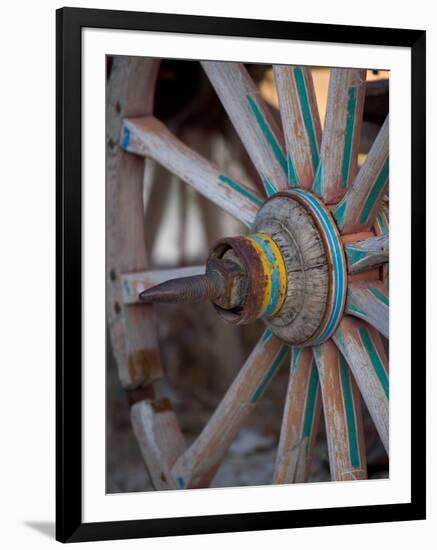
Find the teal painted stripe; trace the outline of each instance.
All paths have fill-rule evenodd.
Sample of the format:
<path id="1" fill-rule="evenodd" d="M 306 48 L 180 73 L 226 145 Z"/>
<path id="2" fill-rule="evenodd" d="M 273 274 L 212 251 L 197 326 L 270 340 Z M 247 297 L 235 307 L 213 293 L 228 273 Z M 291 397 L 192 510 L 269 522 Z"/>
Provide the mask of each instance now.
<path id="1" fill-rule="evenodd" d="M 307 132 L 310 148 L 312 162 L 314 171 L 316 171 L 319 161 L 319 157 L 313 122 L 309 105 L 309 100 L 304 77 L 302 69 L 299 67 L 294 67 L 294 74 L 297 92 L 299 97 L 301 110 L 304 123 Z"/>
<path id="2" fill-rule="evenodd" d="M 375 183 L 370 191 L 368 196 L 361 210 L 358 222 L 362 224 L 366 222 L 375 204 L 377 198 L 385 184 L 388 178 L 389 172 L 389 159 L 387 159 Z"/>
<path id="3" fill-rule="evenodd" d="M 280 146 L 265 120 L 255 100 L 249 95 L 247 95 L 246 98 L 252 111 L 265 138 L 282 168 L 286 176 L 288 173 L 287 162 Z"/>
<path id="4" fill-rule="evenodd" d="M 312 191 L 317 195 L 320 197 L 322 196 L 323 178 L 323 168 L 322 163 L 323 162 L 319 161 L 312 187 Z"/>
<path id="5" fill-rule="evenodd" d="M 271 287 L 269 301 L 265 310 L 261 314 L 261 316 L 266 317 L 270 316 L 278 303 L 280 291 L 280 281 L 279 272 L 276 265 L 276 258 L 269 244 L 262 238 L 255 234 L 251 236 L 251 237 L 261 248 L 268 263 L 271 277 Z"/>
<path id="6" fill-rule="evenodd" d="M 382 302 L 388 307 L 389 305 L 389 300 L 387 296 L 386 296 L 380 291 L 376 288 L 372 287 L 369 287 L 368 289 L 376 298 Z"/>
<path id="7" fill-rule="evenodd" d="M 347 183 L 349 178 L 351 162 L 351 158 L 353 135 L 355 125 L 357 98 L 357 89 L 354 87 L 349 87 L 348 92 L 347 117 L 345 131 L 345 136 L 342 166 L 342 180 L 341 184 L 343 189 L 347 188 Z"/>
<path id="8" fill-rule="evenodd" d="M 272 331 L 271 333 L 270 329 L 266 329 L 263 334 L 262 337 L 262 341 L 264 342 L 268 340 L 272 335 Z"/>
<path id="9" fill-rule="evenodd" d="M 348 304 L 347 307 L 347 311 L 352 314 L 356 313 L 355 314 L 360 317 L 366 319 L 368 318 L 367 314 L 353 304 Z"/>
<path id="10" fill-rule="evenodd" d="M 389 382 L 387 374 L 376 349 L 369 335 L 367 330 L 364 328 L 359 328 L 358 331 L 362 342 L 367 351 L 370 360 L 374 370 L 381 384 L 385 394 L 388 399 L 389 397 Z"/>
<path id="11" fill-rule="evenodd" d="M 181 488 L 185 487 L 185 482 L 183 478 L 182 477 L 178 477 L 176 478 L 178 483 L 178 484 Z"/>
<path id="12" fill-rule="evenodd" d="M 291 352 L 291 367 L 292 371 L 296 370 L 302 350 L 302 348 L 294 347 Z"/>
<path id="13" fill-rule="evenodd" d="M 228 185 L 242 195 L 250 200 L 258 206 L 262 206 L 263 202 L 260 198 L 254 195 L 234 181 L 227 176 L 223 175 L 219 175 L 218 178 L 220 181 Z"/>
<path id="14" fill-rule="evenodd" d="M 251 403 L 255 403 L 259 399 L 281 363 L 284 357 L 288 350 L 288 346 L 283 345 L 280 351 L 266 375 L 254 393 L 250 401 Z"/>
<path id="15" fill-rule="evenodd" d="M 289 153 L 287 156 L 287 166 L 288 170 L 287 174 L 288 182 L 288 187 L 294 187 L 299 186 L 299 183 L 294 165 L 290 155 Z"/>
<path id="16" fill-rule="evenodd" d="M 128 146 L 130 141 L 130 130 L 128 127 L 124 126 L 123 129 L 123 137 L 122 141 L 121 146 L 123 149 L 127 149 Z"/>
<path id="17" fill-rule="evenodd" d="M 309 437 L 311 433 L 311 428 L 313 424 L 317 392 L 319 379 L 317 368 L 315 363 L 313 361 L 312 367 L 308 388 L 303 428 L 303 437 Z"/>
<path id="18" fill-rule="evenodd" d="M 363 251 L 352 247 L 348 245 L 345 246 L 345 251 L 350 264 L 353 265 L 357 263 L 367 256 L 368 252 L 367 251 Z"/>
<path id="19" fill-rule="evenodd" d="M 355 414 L 353 403 L 352 391 L 350 385 L 346 364 L 343 356 L 339 353 L 339 363 L 340 375 L 343 392 L 343 397 L 345 408 L 349 447 L 349 456 L 352 467 L 356 468 L 360 468 L 360 457 L 357 433 Z"/>
<path id="20" fill-rule="evenodd" d="M 270 180 L 270 179 L 264 176 L 263 179 L 264 188 L 267 195 L 267 197 L 271 197 L 273 195 L 278 191 L 276 187 Z"/>
<path id="21" fill-rule="evenodd" d="M 337 222 L 337 223 L 341 228 L 344 224 L 344 221 L 346 205 L 346 201 L 344 198 L 335 208 L 332 213 Z"/>

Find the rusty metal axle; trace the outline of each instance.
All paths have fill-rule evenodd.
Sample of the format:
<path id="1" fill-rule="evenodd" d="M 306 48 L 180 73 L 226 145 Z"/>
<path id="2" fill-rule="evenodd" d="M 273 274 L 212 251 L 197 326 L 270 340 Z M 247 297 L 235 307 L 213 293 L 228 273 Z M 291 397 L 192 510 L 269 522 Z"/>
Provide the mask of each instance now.
<path id="1" fill-rule="evenodd" d="M 203 275 L 197 275 L 189 277 L 171 279 L 144 291 L 140 295 L 140 300 L 146 303 L 171 303 L 192 304 L 201 302 L 207 300 L 212 300 L 222 293 L 222 285 L 218 277 L 210 273 Z"/>

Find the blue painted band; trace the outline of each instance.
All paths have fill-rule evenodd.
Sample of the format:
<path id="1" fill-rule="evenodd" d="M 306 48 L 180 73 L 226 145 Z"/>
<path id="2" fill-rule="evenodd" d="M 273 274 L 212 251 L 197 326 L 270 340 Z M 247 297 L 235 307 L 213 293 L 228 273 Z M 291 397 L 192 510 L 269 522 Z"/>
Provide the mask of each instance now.
<path id="1" fill-rule="evenodd" d="M 303 199 L 322 226 L 328 247 L 333 260 L 332 279 L 332 293 L 333 297 L 332 304 L 327 321 L 324 326 L 321 333 L 312 345 L 318 345 L 327 340 L 334 332 L 342 316 L 347 292 L 346 277 L 347 273 L 346 268 L 346 264 L 343 252 L 343 248 L 338 236 L 334 223 L 323 207 L 314 196 L 307 192 L 300 189 L 292 189 L 287 192 L 291 195 L 296 195 Z"/>
<path id="2" fill-rule="evenodd" d="M 262 314 L 263 317 L 267 317 L 272 314 L 274 310 L 279 299 L 280 291 L 280 278 L 278 270 L 276 266 L 276 258 L 273 252 L 270 247 L 266 241 L 255 234 L 251 235 L 251 237 L 260 247 L 265 255 L 269 264 L 271 268 L 271 289 L 269 301 L 267 306 L 265 310 Z"/>
<path id="3" fill-rule="evenodd" d="M 121 146 L 124 150 L 126 150 L 129 144 L 130 140 L 130 130 L 128 127 L 124 126 L 123 129 L 123 136 Z"/>

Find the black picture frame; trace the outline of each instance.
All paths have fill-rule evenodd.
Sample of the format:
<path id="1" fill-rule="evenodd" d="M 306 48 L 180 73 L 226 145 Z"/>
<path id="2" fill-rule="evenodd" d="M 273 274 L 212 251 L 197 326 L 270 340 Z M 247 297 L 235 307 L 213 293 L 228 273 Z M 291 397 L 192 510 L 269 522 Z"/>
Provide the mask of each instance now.
<path id="1" fill-rule="evenodd" d="M 426 33 L 420 30 L 413 30 L 195 16 L 87 9 L 63 8 L 56 13 L 57 113 L 57 236 L 57 290 L 56 335 L 57 351 L 56 412 L 56 539 L 67 542 L 197 534 L 301 527 L 399 521 L 425 519 L 426 509 L 425 484 L 425 194 L 425 67 Z M 412 401 L 411 464 L 411 503 L 287 511 L 92 523 L 82 523 L 82 439 L 81 422 L 82 302 L 81 127 L 81 30 L 86 27 L 91 28 L 142 30 L 147 31 L 279 39 L 404 47 L 411 48 L 412 104 L 411 138 L 412 226 L 412 348 L 411 397 Z"/>

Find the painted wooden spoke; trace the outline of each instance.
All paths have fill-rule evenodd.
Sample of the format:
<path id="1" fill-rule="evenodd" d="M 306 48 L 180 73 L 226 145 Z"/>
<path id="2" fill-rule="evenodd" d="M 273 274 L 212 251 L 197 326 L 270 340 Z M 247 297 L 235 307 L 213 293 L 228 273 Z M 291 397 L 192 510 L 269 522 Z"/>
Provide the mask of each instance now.
<path id="1" fill-rule="evenodd" d="M 379 236 L 384 235 L 388 236 L 389 232 L 389 228 L 388 213 L 385 208 L 381 208 L 377 213 L 374 226 L 375 233 Z M 389 287 L 389 263 L 387 263 L 381 267 L 381 278 L 387 288 Z"/>
<path id="2" fill-rule="evenodd" d="M 366 71 L 357 69 L 332 69 L 330 76 L 327 105 L 320 154 L 320 160 L 313 186 L 313 191 L 324 199 L 326 204 L 333 204 L 339 201 L 343 196 L 356 175 L 365 94 L 366 78 Z"/>
<path id="3" fill-rule="evenodd" d="M 180 429 L 177 418 L 168 399 L 164 398 L 156 400 L 144 400 L 133 405 L 131 409 L 131 422 L 143 457 L 156 490 L 178 489 L 177 483 L 171 474 L 171 468 L 177 459 L 184 451 L 186 447 L 185 441 Z"/>
<path id="4" fill-rule="evenodd" d="M 365 320 L 387 338 L 389 337 L 389 300 L 388 291 L 385 285 L 379 281 L 355 281 L 349 283 L 346 307 L 346 312 L 354 316 Z"/>
<path id="5" fill-rule="evenodd" d="M 282 422 L 273 483 L 280 484 L 304 482 L 308 480 L 313 451 L 319 424 L 321 408 L 321 402 L 318 372 L 310 348 L 300 348 L 296 347 L 291 349 L 290 375 L 283 418 Z"/>
<path id="6" fill-rule="evenodd" d="M 192 266 L 169 269 L 153 270 L 123 274 L 121 276 L 123 303 L 128 305 L 129 304 L 141 303 L 139 299 L 139 294 L 149 288 L 164 282 L 170 279 L 193 276 L 205 273 L 205 265 L 200 266 Z"/>
<path id="7" fill-rule="evenodd" d="M 362 479 L 367 479 L 367 472 L 364 439 L 361 405 L 358 389 L 344 358 L 333 342 L 329 340 L 323 344 L 313 348 L 314 357 L 318 368 L 321 389 L 326 430 L 331 474 L 331 479 L 339 481 Z"/>
<path id="8" fill-rule="evenodd" d="M 270 332 L 266 330 L 211 418 L 197 439 L 187 451 L 178 459 L 173 469 L 173 475 L 181 488 L 199 487 L 207 485 L 214 474 L 245 419 L 252 411 L 283 360 L 289 348 Z"/>
<path id="9" fill-rule="evenodd" d="M 174 174 L 197 190 L 230 214 L 248 226 L 252 223 L 263 199 L 255 187 L 238 182 L 228 176 L 200 155 L 188 147 L 175 137 L 160 121 L 153 117 L 125 119 L 123 123 L 120 146 L 126 151 L 144 156 L 151 157 Z"/>
<path id="10" fill-rule="evenodd" d="M 374 225 L 377 213 L 380 208 L 388 183 L 389 175 L 389 121 L 387 117 L 376 138 L 362 167 L 348 192 L 334 210 L 333 214 L 342 233 L 345 234 L 368 230 Z"/>
<path id="11" fill-rule="evenodd" d="M 319 161 L 319 152 L 322 132 L 312 76 L 310 68 L 275 65 L 273 69 L 278 97 L 287 152 L 288 182 L 289 186 L 300 186 L 310 191 Z"/>
<path id="12" fill-rule="evenodd" d="M 284 152 L 283 136 L 272 115 L 246 69 L 242 64 L 229 62 L 202 62 L 203 67 L 247 151 L 261 178 L 268 196 L 287 188 L 287 161 Z"/>
<path id="13" fill-rule="evenodd" d="M 366 270 L 388 263 L 389 259 L 389 236 L 386 234 L 356 242 L 352 242 L 345 245 L 345 250 L 348 266 L 348 273 L 355 273 Z"/>
<path id="14" fill-rule="evenodd" d="M 380 335 L 375 329 L 364 322 L 350 316 L 345 316 L 342 321 L 333 338 L 350 367 L 387 453 L 389 448 L 389 384 L 388 361 Z"/>

